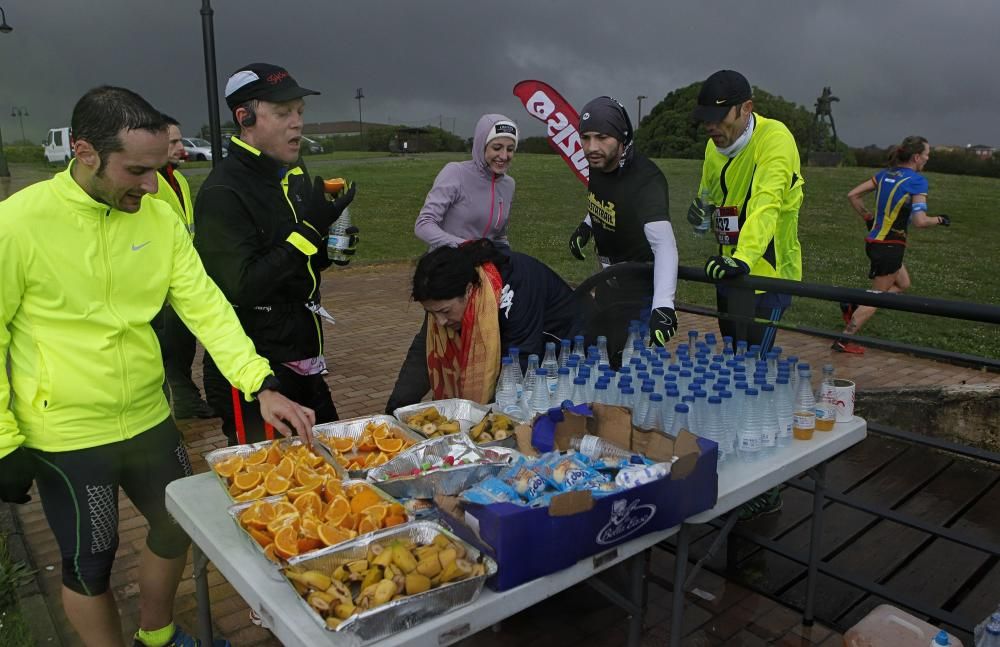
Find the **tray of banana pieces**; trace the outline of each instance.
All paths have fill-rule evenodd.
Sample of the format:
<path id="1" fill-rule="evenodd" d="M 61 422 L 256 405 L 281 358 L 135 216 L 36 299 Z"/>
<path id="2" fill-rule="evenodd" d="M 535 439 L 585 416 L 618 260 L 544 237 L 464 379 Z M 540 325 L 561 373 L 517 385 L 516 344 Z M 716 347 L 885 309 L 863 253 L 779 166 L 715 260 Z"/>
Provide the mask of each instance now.
<path id="1" fill-rule="evenodd" d="M 522 421 L 491 410 L 489 406 L 479 404 L 470 400 L 455 398 L 421 403 L 396 409 L 393 414 L 403 425 L 428 438 L 434 438 L 465 431 L 478 445 L 516 447 L 513 428 Z"/>
<path id="2" fill-rule="evenodd" d="M 317 621 L 327 629 L 346 639 L 347 644 L 364 644 L 409 628 L 421 622 L 473 601 L 477 598 L 486 579 L 496 573 L 497 566 L 495 562 L 439 525 L 429 522 L 416 522 L 393 528 L 301 558 L 291 560 L 283 569 L 284 576 Z"/>

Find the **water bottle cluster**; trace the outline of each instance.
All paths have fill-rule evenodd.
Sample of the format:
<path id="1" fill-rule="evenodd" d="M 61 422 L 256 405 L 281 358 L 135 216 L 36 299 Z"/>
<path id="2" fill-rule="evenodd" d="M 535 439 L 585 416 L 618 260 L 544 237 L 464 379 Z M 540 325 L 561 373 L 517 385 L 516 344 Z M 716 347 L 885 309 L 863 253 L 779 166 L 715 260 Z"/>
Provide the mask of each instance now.
<path id="1" fill-rule="evenodd" d="M 818 403 L 812 390 L 810 366 L 794 356 L 782 356 L 782 348 L 775 347 L 761 358 L 760 347 L 738 342 L 734 351 L 730 337 L 719 339 L 712 333 L 688 332 L 688 343 L 679 343 L 673 353 L 664 348 L 647 346 L 647 330 L 639 321 L 633 321 L 620 368 L 617 372 L 609 367 L 606 337 L 598 337 L 597 344 L 585 348 L 583 336 L 561 341 L 558 354 L 556 343 L 548 343 L 541 364 L 537 355 L 528 356 L 526 372 L 522 375 L 518 348 L 510 348 L 510 356 L 504 357 L 496 394 L 497 406 L 505 413 L 525 420 L 568 403 L 599 403 L 630 408 L 634 427 L 660 431 L 675 437 L 682 428 L 718 443 L 720 464 L 732 459 L 754 462 L 792 443 L 794 439 L 809 440 L 814 429 L 824 430 L 817 422 L 832 406 L 833 366 L 826 365 Z"/>

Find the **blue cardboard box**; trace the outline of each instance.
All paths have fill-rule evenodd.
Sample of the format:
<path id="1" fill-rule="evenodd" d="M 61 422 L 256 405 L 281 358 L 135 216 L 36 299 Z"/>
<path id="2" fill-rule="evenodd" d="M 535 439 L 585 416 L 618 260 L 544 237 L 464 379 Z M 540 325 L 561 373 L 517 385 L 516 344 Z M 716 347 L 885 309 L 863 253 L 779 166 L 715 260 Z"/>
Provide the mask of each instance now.
<path id="1" fill-rule="evenodd" d="M 685 432 L 668 448 L 679 457 L 668 477 L 595 500 L 589 491 L 565 493 L 554 497 L 549 508 L 531 508 L 508 503 L 485 505 L 462 504 L 454 497 L 439 497 L 437 501 L 443 520 L 461 537 L 475 545 L 495 559 L 499 567 L 498 572 L 487 584 L 495 590 L 502 591 L 539 577 L 564 569 L 583 559 L 645 534 L 676 526 L 688 517 L 711 508 L 717 500 L 717 466 L 718 446 L 713 442 Z"/>

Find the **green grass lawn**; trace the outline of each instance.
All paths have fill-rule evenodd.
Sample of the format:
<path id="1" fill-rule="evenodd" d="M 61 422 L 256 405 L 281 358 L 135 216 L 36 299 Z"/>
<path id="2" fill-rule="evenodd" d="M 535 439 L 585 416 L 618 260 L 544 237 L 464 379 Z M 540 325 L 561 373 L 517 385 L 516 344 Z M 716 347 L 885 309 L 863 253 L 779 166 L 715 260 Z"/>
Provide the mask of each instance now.
<path id="1" fill-rule="evenodd" d="M 952 228 L 913 229 L 905 261 L 913 281 L 911 294 L 1000 305 L 1000 284 L 988 269 L 995 256 L 989 232 L 1000 197 L 1000 179 L 930 174 L 930 213 L 947 213 L 954 219 Z M 425 248 L 412 234 L 413 223 L 438 171 L 448 161 L 465 159 L 465 155 L 442 153 L 387 158 L 381 153 L 345 152 L 307 157 L 310 172 L 328 177 L 343 176 L 358 182 L 359 194 L 350 211 L 363 236 L 355 264 L 414 260 Z M 512 175 L 517 181 L 510 234 L 514 248 L 541 258 L 572 283 L 580 281 L 597 269 L 592 253 L 586 262 L 576 261 L 568 252 L 567 238 L 585 214 L 585 191 L 558 156 L 519 154 L 514 161 Z M 804 168 L 806 183 L 799 230 L 803 251 L 805 281 L 859 288 L 870 287 L 863 241 L 864 226 L 848 205 L 845 193 L 872 174 L 872 168 Z M 881 311 L 864 328 L 865 335 L 991 357 L 1000 357 L 1000 327 L 887 311 Z M 672 215 L 682 264 L 700 267 L 715 248 L 710 239 L 692 237 L 684 215 L 700 178 L 699 160 L 657 160 L 670 183 Z M 841 321 L 837 304 L 799 298 L 786 316 L 787 322 L 838 331 Z M 677 300 L 714 306 L 712 286 L 682 282 Z M 203 170 L 189 175 L 194 194 L 205 176 Z M 207 163 L 190 164 L 192 170 Z"/>

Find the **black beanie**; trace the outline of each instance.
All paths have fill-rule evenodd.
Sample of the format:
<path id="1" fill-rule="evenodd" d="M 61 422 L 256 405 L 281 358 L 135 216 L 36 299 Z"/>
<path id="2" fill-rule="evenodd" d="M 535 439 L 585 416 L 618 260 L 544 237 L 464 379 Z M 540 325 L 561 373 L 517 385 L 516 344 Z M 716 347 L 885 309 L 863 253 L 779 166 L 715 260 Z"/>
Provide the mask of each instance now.
<path id="1" fill-rule="evenodd" d="M 608 96 L 602 96 L 592 100 L 585 105 L 581 113 L 579 128 L 580 134 L 592 131 L 611 136 L 627 146 L 633 141 L 633 134 L 630 120 L 624 107 L 618 100 Z"/>

